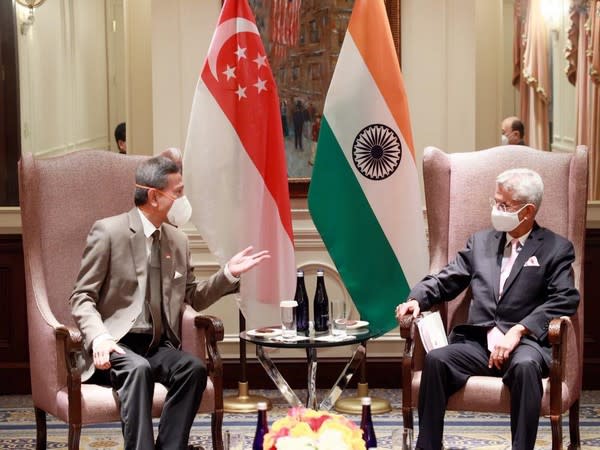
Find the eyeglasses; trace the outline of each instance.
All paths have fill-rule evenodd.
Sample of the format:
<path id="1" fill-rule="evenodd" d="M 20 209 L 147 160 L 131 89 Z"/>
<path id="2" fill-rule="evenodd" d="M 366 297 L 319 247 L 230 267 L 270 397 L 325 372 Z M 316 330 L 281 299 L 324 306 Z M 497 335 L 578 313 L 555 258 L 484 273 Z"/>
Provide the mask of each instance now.
<path id="1" fill-rule="evenodd" d="M 498 203 L 495 199 L 490 197 L 489 199 L 489 203 L 492 208 L 496 208 L 498 211 L 505 212 L 514 212 L 519 210 L 523 208 L 527 203 L 510 204 L 504 203 Z"/>

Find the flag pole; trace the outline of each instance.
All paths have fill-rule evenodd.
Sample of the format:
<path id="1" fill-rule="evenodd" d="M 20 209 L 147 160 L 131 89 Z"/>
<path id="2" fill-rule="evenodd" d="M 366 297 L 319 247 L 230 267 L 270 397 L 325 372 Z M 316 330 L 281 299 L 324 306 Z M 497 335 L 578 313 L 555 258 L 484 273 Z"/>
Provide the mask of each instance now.
<path id="1" fill-rule="evenodd" d="M 247 371 L 246 342 L 239 338 L 239 350 L 241 369 L 241 376 L 238 382 L 238 394 L 233 396 L 226 396 L 223 401 L 224 412 L 235 413 L 245 413 L 256 412 L 258 409 L 257 404 L 260 402 L 266 402 L 269 410 L 272 408 L 271 400 L 266 397 L 258 395 L 249 395 L 249 384 L 247 380 Z M 239 329 L 240 333 L 246 330 L 246 326 L 245 317 L 239 309 Z"/>
<path id="2" fill-rule="evenodd" d="M 363 343 L 365 350 L 365 358 L 363 358 L 360 369 L 360 380 L 357 386 L 357 395 L 340 399 L 335 403 L 334 408 L 337 412 L 348 414 L 360 414 L 362 410 L 362 405 L 361 398 L 369 396 L 369 391 L 366 372 L 367 355 L 366 351 L 367 347 L 367 342 Z M 391 404 L 387 399 L 376 397 L 371 397 L 371 410 L 372 414 L 381 414 L 386 413 L 392 410 Z"/>

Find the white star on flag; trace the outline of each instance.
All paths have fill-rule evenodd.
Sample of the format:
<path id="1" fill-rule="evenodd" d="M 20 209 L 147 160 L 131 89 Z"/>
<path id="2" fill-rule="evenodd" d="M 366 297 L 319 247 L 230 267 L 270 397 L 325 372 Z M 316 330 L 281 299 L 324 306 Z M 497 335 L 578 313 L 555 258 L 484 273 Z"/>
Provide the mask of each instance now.
<path id="1" fill-rule="evenodd" d="M 230 78 L 234 78 L 236 77 L 235 72 L 236 67 L 231 67 L 228 65 L 227 64 L 227 69 L 222 73 L 226 75 L 228 81 Z"/>
<path id="2" fill-rule="evenodd" d="M 258 54 L 256 59 L 253 60 L 257 65 L 259 69 L 263 66 L 266 66 L 266 59 L 267 59 L 266 55 L 262 55 Z"/>
<path id="3" fill-rule="evenodd" d="M 242 97 L 245 98 L 247 97 L 245 92 L 247 88 L 246 87 L 238 86 L 236 93 L 238 96 L 238 100 L 241 100 Z"/>
<path id="4" fill-rule="evenodd" d="M 266 80 L 261 80 L 259 77 L 258 80 L 253 86 L 254 86 L 257 88 L 258 92 L 259 93 L 264 90 L 264 91 L 268 90 L 266 88 Z"/>
<path id="5" fill-rule="evenodd" d="M 246 50 L 248 49 L 238 46 L 236 51 L 234 52 L 237 56 L 238 60 L 242 59 L 243 58 L 247 58 L 246 55 Z"/>

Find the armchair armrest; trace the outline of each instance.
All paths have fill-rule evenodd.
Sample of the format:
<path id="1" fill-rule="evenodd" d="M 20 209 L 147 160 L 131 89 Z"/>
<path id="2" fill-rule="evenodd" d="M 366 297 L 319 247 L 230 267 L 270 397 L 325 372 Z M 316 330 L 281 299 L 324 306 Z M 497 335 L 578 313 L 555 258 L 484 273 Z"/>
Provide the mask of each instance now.
<path id="1" fill-rule="evenodd" d="M 196 311 L 187 304 L 182 314 L 181 325 L 182 348 L 186 351 L 197 356 L 206 362 L 208 371 L 210 376 L 221 376 L 222 370 L 222 364 L 220 354 L 216 343 L 224 339 L 224 329 L 222 321 L 218 318 L 213 316 L 203 314 Z"/>
<path id="2" fill-rule="evenodd" d="M 400 327 L 400 331 L 401 337 L 405 339 L 408 343 L 409 340 L 412 341 L 414 337 L 414 331 L 415 325 L 414 318 L 412 314 L 409 314 L 398 317 L 398 322 Z"/>
<path id="3" fill-rule="evenodd" d="M 65 366 L 67 370 L 68 405 L 69 411 L 69 419 L 71 423 L 81 424 L 82 420 L 81 413 L 81 371 L 77 363 L 83 352 L 83 341 L 81 333 L 78 329 L 61 324 L 55 327 L 55 335 L 58 344 L 62 343 L 63 355 L 65 359 Z"/>
<path id="4" fill-rule="evenodd" d="M 552 358 L 549 377 L 550 385 L 550 411 L 551 415 L 560 415 L 562 404 L 562 383 L 566 376 L 566 371 L 564 367 L 566 359 L 567 345 L 567 334 L 568 328 L 572 326 L 571 320 L 567 317 L 559 317 L 551 320 L 548 329 L 548 339 L 552 346 Z"/>
<path id="5" fill-rule="evenodd" d="M 400 329 L 400 335 L 405 340 L 404 351 L 402 361 L 402 404 L 403 414 L 405 423 L 403 427 L 413 429 L 412 400 L 412 389 L 413 367 L 413 354 L 415 342 L 415 334 L 416 326 L 414 318 L 412 314 L 408 314 L 399 317 L 398 321 Z"/>
<path id="6" fill-rule="evenodd" d="M 206 346 L 209 372 L 220 378 L 222 375 L 222 363 L 220 354 L 216 343 L 224 340 L 224 327 L 222 321 L 215 316 L 198 314 L 195 318 L 195 325 L 197 329 L 204 330 L 206 341 Z"/>

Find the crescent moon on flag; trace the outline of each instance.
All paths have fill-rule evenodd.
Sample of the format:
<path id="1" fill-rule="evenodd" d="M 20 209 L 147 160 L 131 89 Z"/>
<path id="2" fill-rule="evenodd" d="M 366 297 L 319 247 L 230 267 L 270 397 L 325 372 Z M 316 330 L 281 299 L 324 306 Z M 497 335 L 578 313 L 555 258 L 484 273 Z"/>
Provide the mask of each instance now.
<path id="1" fill-rule="evenodd" d="M 216 67 L 217 63 L 217 59 L 221 49 L 225 42 L 231 37 L 238 33 L 249 32 L 259 35 L 258 29 L 255 23 L 247 19 L 239 17 L 236 17 L 225 21 L 218 26 L 214 34 L 207 57 L 207 61 L 211 72 L 214 78 L 218 80 L 218 76 Z"/>

